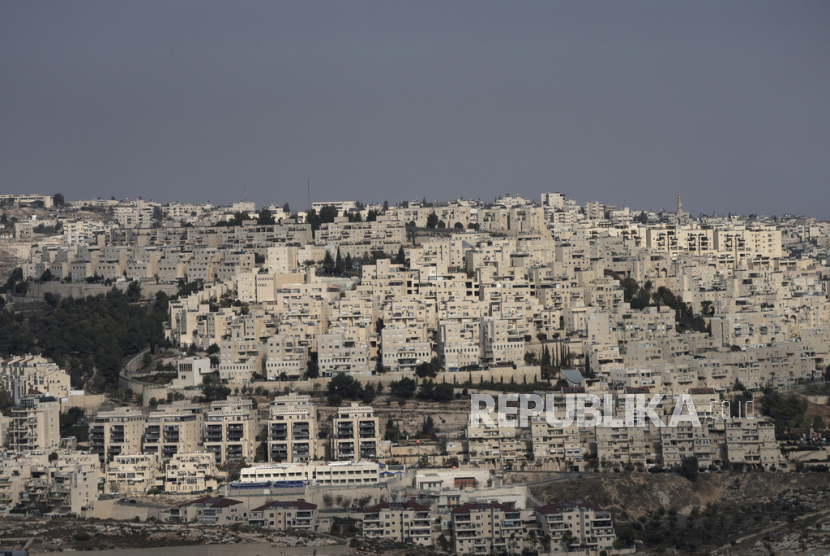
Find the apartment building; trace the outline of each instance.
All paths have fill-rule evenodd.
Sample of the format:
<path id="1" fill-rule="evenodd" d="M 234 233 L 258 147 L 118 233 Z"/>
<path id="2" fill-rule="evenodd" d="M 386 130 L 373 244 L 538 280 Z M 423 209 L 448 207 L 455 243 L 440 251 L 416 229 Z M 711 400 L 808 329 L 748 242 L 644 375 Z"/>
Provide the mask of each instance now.
<path id="1" fill-rule="evenodd" d="M 181 504 L 163 511 L 160 516 L 162 521 L 185 523 L 193 521 L 210 525 L 222 525 L 245 522 L 245 505 L 241 501 L 221 496 L 213 496 L 207 495 Z"/>
<path id="2" fill-rule="evenodd" d="M 59 420 L 60 408 L 59 401 L 51 396 L 42 396 L 38 394 L 33 394 L 21 398 L 18 404 L 12 409 L 7 436 L 9 449 L 14 452 L 37 451 L 47 454 L 57 450 L 60 445 L 60 424 Z"/>
<path id="3" fill-rule="evenodd" d="M 338 408 L 337 413 L 333 420 L 332 431 L 332 459 L 337 460 L 350 460 L 357 461 L 377 458 L 380 454 L 380 448 L 381 434 L 379 424 L 379 419 L 375 416 L 372 406 L 361 406 L 354 401 L 350 406 Z"/>
<path id="4" fill-rule="evenodd" d="M 452 527 L 454 543 L 454 551 L 459 554 L 490 554 L 497 553 L 520 554 L 525 547 L 525 537 L 523 529 L 524 518 L 521 511 L 497 502 L 487 502 L 485 503 L 467 503 L 454 508 L 451 512 Z M 531 511 L 524 511 L 529 516 Z"/>
<path id="5" fill-rule="evenodd" d="M 626 464 L 646 465 L 646 428 L 635 426 L 622 426 L 618 427 L 602 426 L 595 428 L 595 448 L 594 452 L 601 466 L 613 467 Z"/>
<path id="6" fill-rule="evenodd" d="M 679 424 L 675 427 L 661 428 L 659 432 L 663 467 L 676 467 L 681 465 L 684 458 L 697 457 L 698 467 L 705 468 L 712 464 L 717 454 L 713 452 L 713 448 L 708 427 L 696 427 L 691 425 Z"/>
<path id="7" fill-rule="evenodd" d="M 121 454 L 114 456 L 113 461 L 106 465 L 106 487 L 110 493 L 123 494 L 143 494 L 156 485 L 156 478 L 159 474 L 159 461 L 157 456 L 153 454 Z"/>
<path id="8" fill-rule="evenodd" d="M 68 374 L 54 363 L 48 361 L 40 356 L 27 355 L 23 357 L 17 357 L 0 361 L 0 386 L 14 398 L 27 395 L 31 391 L 35 390 L 43 394 L 60 399 L 67 397 L 70 387 L 70 378 Z"/>
<path id="9" fill-rule="evenodd" d="M 317 531 L 318 521 L 317 505 L 301 500 L 294 501 L 271 501 L 250 511 L 247 524 L 280 531 L 292 530 L 312 532 Z"/>
<path id="10" fill-rule="evenodd" d="M 414 545 L 429 546 L 433 545 L 431 533 L 431 513 L 428 507 L 412 501 L 405 502 L 385 502 L 363 509 L 362 524 L 363 537 L 370 538 L 376 538 Z"/>
<path id="11" fill-rule="evenodd" d="M 551 541 L 551 552 L 569 552 L 579 549 L 584 549 L 594 552 L 604 550 L 611 550 L 616 537 L 610 512 L 587 504 L 573 504 L 551 503 L 536 508 L 537 520 L 541 527 L 542 533 L 550 537 Z M 570 531 L 570 535 L 565 534 Z"/>
<path id="12" fill-rule="evenodd" d="M 499 469 L 516 469 L 522 467 L 527 462 L 530 451 L 530 439 L 526 437 L 523 430 L 517 427 L 502 426 L 492 427 L 473 427 L 468 424 L 466 432 L 467 454 L 469 464 L 480 466 L 487 466 Z"/>
<path id="13" fill-rule="evenodd" d="M 122 454 L 134 454 L 141 453 L 142 436 L 144 431 L 144 417 L 141 412 L 129 407 L 124 407 L 106 411 L 101 411 L 90 421 L 89 434 L 90 451 L 98 455 L 101 462 L 111 462 L 115 456 Z"/>
<path id="14" fill-rule="evenodd" d="M 317 336 L 319 373 L 324 377 L 332 377 L 338 374 L 354 375 L 359 374 L 367 374 L 370 369 L 370 351 L 368 343 L 360 340 L 356 333 L 339 331 L 327 334 L 321 334 Z"/>
<path id="15" fill-rule="evenodd" d="M 244 399 L 231 399 L 212 402 L 205 419 L 204 450 L 215 455 L 216 463 L 224 464 L 230 461 L 237 461 L 242 460 L 253 461 L 255 450 L 255 442 L 257 431 L 257 418 L 256 409 L 253 401 Z"/>
<path id="16" fill-rule="evenodd" d="M 147 416 L 144 428 L 144 434 L 143 451 L 160 457 L 163 462 L 172 458 L 176 453 L 196 452 L 201 446 L 204 427 L 204 415 L 202 406 L 195 404 L 174 404 L 159 406 Z"/>
<path id="17" fill-rule="evenodd" d="M 317 420 L 316 409 L 309 396 L 292 394 L 275 398 L 269 410 L 267 456 L 270 462 L 307 462 L 317 458 Z"/>
<path id="18" fill-rule="evenodd" d="M 524 355 L 524 338 L 516 328 L 510 328 L 508 320 L 485 317 L 481 319 L 480 345 L 482 362 L 494 364 L 503 363 L 522 363 Z"/>
<path id="19" fill-rule="evenodd" d="M 164 491 L 171 494 L 196 493 L 216 490 L 218 486 L 218 479 L 219 473 L 216 466 L 215 455 L 208 452 L 192 452 L 188 453 L 175 453 L 171 460 L 166 463 L 164 478 Z"/>
<path id="20" fill-rule="evenodd" d="M 587 444 L 582 437 L 578 424 L 574 422 L 569 423 L 565 426 L 560 426 L 549 424 L 543 416 L 536 416 L 531 419 L 530 426 L 531 439 L 534 461 L 542 463 L 548 462 L 556 464 L 559 469 L 566 471 L 584 471 L 585 459 L 589 452 Z M 555 412 L 557 419 L 563 416 Z"/>
<path id="21" fill-rule="evenodd" d="M 308 342 L 297 334 L 277 334 L 268 338 L 265 366 L 265 373 L 268 380 L 295 380 L 303 377 L 307 369 L 308 359 Z"/>
<path id="22" fill-rule="evenodd" d="M 729 464 L 747 465 L 767 470 L 787 468 L 786 461 L 781 453 L 781 449 L 775 439 L 775 432 L 774 423 L 765 419 L 741 418 L 735 418 L 716 424 L 715 429 L 722 427 L 725 432 L 726 452 Z"/>
<path id="23" fill-rule="evenodd" d="M 425 339 L 425 331 L 424 327 L 412 326 L 392 325 L 384 327 L 381 332 L 382 360 L 383 367 L 393 372 L 413 372 L 419 364 L 430 361 L 432 357 L 432 350 L 431 343 Z"/>

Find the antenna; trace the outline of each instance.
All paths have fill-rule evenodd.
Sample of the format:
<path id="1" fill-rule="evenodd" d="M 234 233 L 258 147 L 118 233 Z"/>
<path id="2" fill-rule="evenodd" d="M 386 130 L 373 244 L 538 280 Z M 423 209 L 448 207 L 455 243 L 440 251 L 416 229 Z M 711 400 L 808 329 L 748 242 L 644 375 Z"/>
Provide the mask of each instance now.
<path id="1" fill-rule="evenodd" d="M 244 185 L 243 202 L 247 202 L 247 185 Z"/>
<path id="2" fill-rule="evenodd" d="M 307 185 L 308 205 L 308 210 L 310 211 L 312 207 L 311 201 L 310 188 L 310 178 L 307 178 Z"/>

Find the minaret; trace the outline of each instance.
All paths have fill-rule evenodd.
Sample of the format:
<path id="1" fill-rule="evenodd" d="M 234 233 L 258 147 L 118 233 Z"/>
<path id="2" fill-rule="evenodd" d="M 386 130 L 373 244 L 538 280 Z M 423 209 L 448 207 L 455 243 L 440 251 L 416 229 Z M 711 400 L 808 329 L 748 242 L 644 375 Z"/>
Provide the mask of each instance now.
<path id="1" fill-rule="evenodd" d="M 683 212 L 682 203 L 682 197 L 678 195 L 677 202 L 677 213 L 676 211 L 677 217 L 682 216 Z"/>

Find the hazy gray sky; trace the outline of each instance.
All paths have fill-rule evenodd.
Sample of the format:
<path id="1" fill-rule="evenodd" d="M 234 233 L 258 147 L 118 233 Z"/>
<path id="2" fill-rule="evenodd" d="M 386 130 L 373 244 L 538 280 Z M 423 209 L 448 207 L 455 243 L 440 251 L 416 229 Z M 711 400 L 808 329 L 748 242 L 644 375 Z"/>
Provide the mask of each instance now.
<path id="1" fill-rule="evenodd" d="M 580 202 L 595 200 L 640 208 L 672 208 L 679 193 L 690 212 L 795 213 L 830 219 L 830 2 L 696 1 L 392 2 L 361 2 L 17 1 L 0 1 L 0 193 L 63 192 L 68 199 L 107 196 L 222 203 L 241 199 L 246 185 L 248 200 L 306 208 L 306 178 L 311 178 L 313 200 L 399 201 L 405 199 L 491 198 L 502 193 L 517 193 L 537 199 L 543 191 L 561 191 Z"/>

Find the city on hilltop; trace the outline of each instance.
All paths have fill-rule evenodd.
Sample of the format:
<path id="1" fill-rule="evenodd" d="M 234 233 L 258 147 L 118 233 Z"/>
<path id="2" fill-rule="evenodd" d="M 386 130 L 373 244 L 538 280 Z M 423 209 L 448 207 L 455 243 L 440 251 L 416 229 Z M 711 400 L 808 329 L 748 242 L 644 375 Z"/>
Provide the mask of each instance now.
<path id="1" fill-rule="evenodd" d="M 830 530 L 827 495 L 830 352 L 830 222 L 799 216 L 690 215 L 678 196 L 676 209 L 656 212 L 574 200 L 557 191 L 533 200 L 507 194 L 492 201 L 321 202 L 299 212 L 286 205 L 162 203 L 144 200 L 65 199 L 63 195 L 0 195 L 0 408 L 2 412 L 0 471 L 0 538 L 28 537 L 32 519 L 44 533 L 25 546 L 35 551 L 167 546 L 189 543 L 266 542 L 334 554 L 543 554 L 562 553 L 594 556 L 668 550 L 729 550 L 736 554 L 819 546 Z M 621 417 L 634 396 L 655 397 L 654 414 L 667 418 L 685 398 L 700 424 L 668 427 L 619 419 L 613 425 L 555 424 L 542 413 L 485 427 L 470 420 L 472 394 L 501 395 L 520 414 L 530 399 L 554 394 L 550 413 L 566 413 L 565 397 L 601 399 L 600 412 Z"/>

